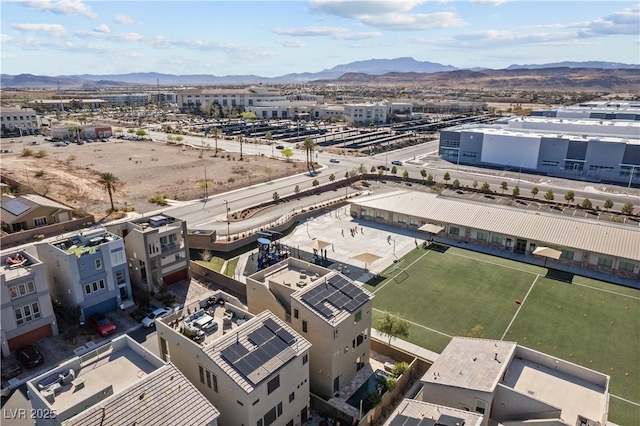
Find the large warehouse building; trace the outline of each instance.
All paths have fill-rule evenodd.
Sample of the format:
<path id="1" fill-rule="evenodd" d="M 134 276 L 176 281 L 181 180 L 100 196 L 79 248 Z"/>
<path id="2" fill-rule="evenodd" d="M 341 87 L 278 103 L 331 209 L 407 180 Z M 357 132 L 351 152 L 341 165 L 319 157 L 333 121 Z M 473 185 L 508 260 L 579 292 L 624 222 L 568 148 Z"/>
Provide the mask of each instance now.
<path id="1" fill-rule="evenodd" d="M 574 119 L 543 117 L 513 117 L 488 125 L 483 124 L 457 126 L 441 131 L 439 153 L 442 158 L 457 164 L 484 166 L 526 171 L 583 180 L 609 182 L 627 185 L 640 185 L 640 122 L 627 120 L 606 120 L 578 118 Z"/>

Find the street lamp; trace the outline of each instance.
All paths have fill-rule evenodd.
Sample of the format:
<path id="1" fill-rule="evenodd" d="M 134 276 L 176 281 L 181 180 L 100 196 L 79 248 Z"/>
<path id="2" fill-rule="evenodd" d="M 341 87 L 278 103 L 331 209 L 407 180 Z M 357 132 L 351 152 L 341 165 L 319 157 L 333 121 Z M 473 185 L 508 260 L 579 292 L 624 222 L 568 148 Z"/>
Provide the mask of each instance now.
<path id="1" fill-rule="evenodd" d="M 226 200 L 224 200 L 226 207 L 226 212 L 227 230 L 227 242 L 229 242 L 230 234 L 230 227 L 229 214 L 229 210 L 228 201 Z"/>

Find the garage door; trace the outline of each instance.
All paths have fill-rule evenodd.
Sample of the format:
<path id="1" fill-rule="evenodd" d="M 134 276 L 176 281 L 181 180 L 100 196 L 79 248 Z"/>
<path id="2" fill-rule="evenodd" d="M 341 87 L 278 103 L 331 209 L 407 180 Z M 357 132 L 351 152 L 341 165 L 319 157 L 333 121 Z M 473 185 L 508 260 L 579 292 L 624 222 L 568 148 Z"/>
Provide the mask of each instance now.
<path id="1" fill-rule="evenodd" d="M 8 340 L 9 350 L 12 352 L 25 346 L 31 344 L 35 343 L 43 339 L 52 335 L 51 324 L 47 324 L 43 326 Z"/>
<path id="2" fill-rule="evenodd" d="M 186 268 L 172 273 L 168 275 L 163 278 L 163 283 L 166 285 L 170 285 L 175 283 L 188 277 L 188 269 Z"/>
<path id="3" fill-rule="evenodd" d="M 117 302 L 117 298 L 112 298 L 92 306 L 85 307 L 83 311 L 85 316 L 85 320 L 90 316 L 95 313 L 105 313 L 117 309 L 118 305 Z"/>

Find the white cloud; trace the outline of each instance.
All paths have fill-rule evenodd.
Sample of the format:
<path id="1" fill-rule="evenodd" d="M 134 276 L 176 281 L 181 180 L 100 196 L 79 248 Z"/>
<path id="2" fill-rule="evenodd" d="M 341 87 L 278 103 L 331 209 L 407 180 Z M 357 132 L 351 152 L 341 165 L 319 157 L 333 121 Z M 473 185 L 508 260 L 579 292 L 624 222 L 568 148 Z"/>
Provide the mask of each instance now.
<path id="1" fill-rule="evenodd" d="M 66 29 L 62 25 L 56 24 L 36 24 L 26 23 L 24 24 L 12 24 L 11 27 L 16 30 L 22 32 L 29 32 L 42 33 L 47 35 L 51 37 L 59 38 L 67 36 Z"/>
<path id="2" fill-rule="evenodd" d="M 200 40 L 178 39 L 174 39 L 160 35 L 156 35 L 151 40 L 151 47 L 158 49 L 167 49 L 180 48 L 200 50 L 215 50 L 232 53 L 247 52 L 251 50 L 247 47 L 231 43 L 219 43 L 205 42 Z"/>
<path id="3" fill-rule="evenodd" d="M 489 4 L 494 6 L 498 6 L 503 4 L 506 3 L 507 0 L 471 0 L 470 3 L 473 4 Z"/>
<path id="4" fill-rule="evenodd" d="M 115 16 L 114 15 L 113 21 L 117 23 L 122 25 L 126 25 L 138 23 L 134 19 L 130 17 L 125 15 L 120 14 Z"/>
<path id="5" fill-rule="evenodd" d="M 97 18 L 97 15 L 86 5 L 79 0 L 60 0 L 56 1 L 44 0 L 29 0 L 25 1 L 19 1 L 17 2 L 30 8 L 42 11 L 49 11 L 55 14 L 58 14 L 70 16 L 84 16 L 92 19 Z"/>
<path id="6" fill-rule="evenodd" d="M 431 43 L 460 48 L 477 48 L 482 47 L 487 48 L 491 48 L 529 44 L 549 44 L 553 43 L 556 45 L 560 42 L 572 40 L 574 38 L 574 34 L 568 32 L 560 33 L 536 33 L 526 34 L 509 31 L 489 30 L 463 34 L 455 36 L 451 39 L 432 40 L 428 41 Z"/>
<path id="7" fill-rule="evenodd" d="M 104 33 L 109 33 L 111 32 L 110 28 L 106 25 L 104 24 L 102 24 L 93 29 L 95 32 Z"/>
<path id="8" fill-rule="evenodd" d="M 78 31 L 73 34 L 76 36 L 82 38 L 92 38 L 109 40 L 119 42 L 127 41 L 130 42 L 135 42 L 143 40 L 145 38 L 141 35 L 133 32 L 129 33 L 111 33 L 107 26 L 107 31 L 101 31 L 99 27 L 91 31 Z"/>
<path id="9" fill-rule="evenodd" d="M 385 15 L 390 13 L 407 12 L 419 5 L 426 3 L 426 0 L 410 0 L 406 1 L 388 0 L 384 1 L 380 0 L 375 0 L 371 1 L 365 0 L 310 0 L 309 7 L 315 12 L 338 16 L 345 18 L 359 19 L 364 14 L 372 16 L 375 15 Z"/>
<path id="10" fill-rule="evenodd" d="M 638 17 L 640 14 L 640 4 L 634 6 L 598 19 L 582 24 L 578 34 L 581 37 L 592 37 L 625 34 L 636 35 L 640 33 L 640 20 Z"/>
<path id="11" fill-rule="evenodd" d="M 304 37 L 327 36 L 336 36 L 342 33 L 346 33 L 348 31 L 346 29 L 338 27 L 316 26 L 311 27 L 295 28 L 275 28 L 272 30 L 275 34 L 282 35 Z"/>
<path id="12" fill-rule="evenodd" d="M 282 45 L 283 47 L 294 48 L 301 48 L 306 47 L 306 44 L 302 41 L 298 39 L 286 39 L 288 40 L 279 41 L 278 43 Z"/>
<path id="13" fill-rule="evenodd" d="M 5 34 L 0 34 L 0 42 L 4 43 L 5 42 L 9 42 L 13 40 L 13 38 Z"/>
<path id="14" fill-rule="evenodd" d="M 395 13 L 377 16 L 363 16 L 360 18 L 362 22 L 370 26 L 389 30 L 404 31 L 432 29 L 443 28 L 458 27 L 466 25 L 466 22 L 453 12 L 439 12 L 430 14 L 403 14 Z"/>

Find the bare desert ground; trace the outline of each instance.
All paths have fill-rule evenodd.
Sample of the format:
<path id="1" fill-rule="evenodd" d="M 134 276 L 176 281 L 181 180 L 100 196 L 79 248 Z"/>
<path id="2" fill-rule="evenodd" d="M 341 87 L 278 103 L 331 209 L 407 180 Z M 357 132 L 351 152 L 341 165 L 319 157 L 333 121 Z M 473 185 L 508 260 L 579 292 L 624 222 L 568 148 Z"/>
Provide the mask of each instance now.
<path id="1" fill-rule="evenodd" d="M 137 212 L 145 212 L 158 209 L 158 205 L 149 203 L 148 199 L 157 195 L 165 195 L 168 199 L 183 200 L 195 199 L 203 196 L 201 185 L 205 178 L 205 167 L 209 184 L 209 195 L 298 172 L 303 169 L 303 165 L 265 157 L 245 156 L 244 161 L 239 161 L 239 153 L 219 153 L 218 157 L 214 157 L 213 150 L 206 151 L 189 147 L 150 142 L 118 140 L 104 143 L 98 142 L 81 145 L 72 144 L 67 147 L 55 147 L 48 143 L 27 147 L 36 153 L 45 150 L 47 154 L 39 159 L 35 155 L 26 157 L 20 154 L 27 144 L 2 144 L 4 148 L 11 148 L 13 152 L 1 156 L 2 174 L 30 187 L 36 192 L 74 207 L 102 217 L 110 206 L 107 192 L 97 182 L 101 173 L 111 171 L 120 181 L 114 196 L 114 203 L 119 207 L 134 207 Z M 272 171 L 271 176 L 264 171 L 268 166 Z"/>

